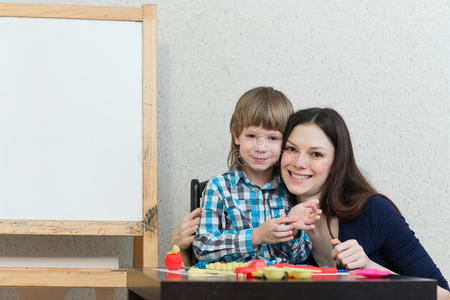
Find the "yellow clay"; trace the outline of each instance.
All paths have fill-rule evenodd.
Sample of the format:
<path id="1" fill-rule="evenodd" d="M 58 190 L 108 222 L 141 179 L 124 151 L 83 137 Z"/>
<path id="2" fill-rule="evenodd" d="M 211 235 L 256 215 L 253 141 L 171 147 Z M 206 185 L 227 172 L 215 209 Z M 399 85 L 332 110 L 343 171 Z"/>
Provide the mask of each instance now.
<path id="1" fill-rule="evenodd" d="M 263 269 L 263 273 L 265 277 L 266 278 L 270 280 L 280 280 L 284 278 L 286 274 L 286 272 L 284 269 L 275 267 L 267 267 Z"/>
<path id="2" fill-rule="evenodd" d="M 263 275 L 263 270 L 261 269 L 259 270 L 254 271 L 250 274 L 254 277 L 263 277 L 264 273 Z"/>
<path id="3" fill-rule="evenodd" d="M 180 252 L 180 250 L 179 246 L 175 245 L 173 245 L 172 250 L 166 254 L 175 254 Z"/>
<path id="4" fill-rule="evenodd" d="M 186 272 L 189 274 L 207 274 L 207 270 L 205 269 L 201 269 L 193 267 L 191 268 Z"/>
<path id="5" fill-rule="evenodd" d="M 294 277 L 297 279 L 309 279 L 311 278 L 313 273 L 314 273 L 314 270 L 302 269 L 292 269 L 289 275 Z"/>

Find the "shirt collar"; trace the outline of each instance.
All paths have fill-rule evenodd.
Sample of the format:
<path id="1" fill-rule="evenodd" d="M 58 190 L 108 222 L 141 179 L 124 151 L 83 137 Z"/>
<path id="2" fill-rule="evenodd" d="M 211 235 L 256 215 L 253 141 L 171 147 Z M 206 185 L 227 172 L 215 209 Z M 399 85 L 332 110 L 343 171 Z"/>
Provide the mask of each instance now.
<path id="1" fill-rule="evenodd" d="M 235 174 L 234 175 L 236 180 L 236 183 L 242 180 L 243 181 L 250 185 L 254 187 L 259 187 L 254 184 L 253 183 L 247 176 L 244 171 L 240 166 L 237 166 L 236 168 L 231 171 Z M 280 184 L 280 178 L 279 174 L 275 174 L 271 181 L 265 184 L 261 189 L 266 190 L 275 189 L 279 188 Z"/>

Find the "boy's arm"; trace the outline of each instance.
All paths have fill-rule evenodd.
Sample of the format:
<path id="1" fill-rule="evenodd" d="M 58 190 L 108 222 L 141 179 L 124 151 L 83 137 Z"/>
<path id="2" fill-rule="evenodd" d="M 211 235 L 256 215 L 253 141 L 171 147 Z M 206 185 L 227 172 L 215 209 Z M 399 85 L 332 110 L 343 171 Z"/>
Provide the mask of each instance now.
<path id="1" fill-rule="evenodd" d="M 213 180 L 207 184 L 205 195 L 205 200 L 203 205 L 199 228 L 193 242 L 193 250 L 198 259 L 204 261 L 213 261 L 225 258 L 225 261 L 234 261 L 244 257 L 252 256 L 256 250 L 252 245 L 252 228 L 243 230 L 225 229 L 222 224 L 225 224 L 226 211 L 220 187 L 220 183 Z M 235 217 L 231 215 L 229 217 L 232 221 Z M 233 223 L 233 227 L 239 225 Z"/>
<path id="2" fill-rule="evenodd" d="M 287 254 L 291 263 L 293 264 L 300 263 L 306 260 L 310 253 L 312 248 L 312 244 L 310 239 L 306 233 L 301 229 L 299 237 L 290 241 L 282 243 L 281 245 L 283 252 Z"/>
<path id="3" fill-rule="evenodd" d="M 282 249 L 288 256 L 292 264 L 293 263 L 299 263 L 304 261 L 309 255 L 312 248 L 312 244 L 310 239 L 303 230 L 314 229 L 314 223 L 319 219 L 322 212 L 317 206 L 319 202 L 316 198 L 307 202 L 298 204 L 291 208 L 289 212 L 288 217 L 296 219 L 292 224 L 294 228 L 293 231 L 294 236 L 299 236 L 296 238 L 282 244 Z"/>

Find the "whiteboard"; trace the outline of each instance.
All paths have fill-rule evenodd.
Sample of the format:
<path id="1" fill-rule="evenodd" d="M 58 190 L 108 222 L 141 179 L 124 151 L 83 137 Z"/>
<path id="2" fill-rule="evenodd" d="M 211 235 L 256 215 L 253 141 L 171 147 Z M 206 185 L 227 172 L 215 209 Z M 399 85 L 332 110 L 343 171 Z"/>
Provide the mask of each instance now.
<path id="1" fill-rule="evenodd" d="M 142 26 L 141 22 L 0 17 L 0 219 L 132 221 L 142 220 Z"/>

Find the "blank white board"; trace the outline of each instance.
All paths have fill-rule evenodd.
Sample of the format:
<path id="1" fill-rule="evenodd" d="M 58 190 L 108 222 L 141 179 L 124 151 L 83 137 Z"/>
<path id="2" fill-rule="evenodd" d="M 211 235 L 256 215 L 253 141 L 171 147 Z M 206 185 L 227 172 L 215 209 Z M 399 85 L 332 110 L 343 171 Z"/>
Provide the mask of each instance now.
<path id="1" fill-rule="evenodd" d="M 61 220 L 142 221 L 142 22 L 0 17 L 0 219 Z"/>

